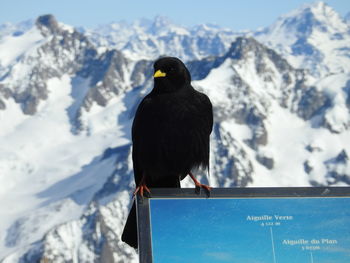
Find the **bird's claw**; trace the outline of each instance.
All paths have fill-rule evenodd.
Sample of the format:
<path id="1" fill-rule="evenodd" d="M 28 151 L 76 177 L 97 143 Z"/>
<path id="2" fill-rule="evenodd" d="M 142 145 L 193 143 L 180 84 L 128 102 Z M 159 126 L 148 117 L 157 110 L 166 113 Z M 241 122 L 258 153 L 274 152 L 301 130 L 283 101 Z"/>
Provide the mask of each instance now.
<path id="1" fill-rule="evenodd" d="M 203 184 L 200 183 L 194 176 L 191 172 L 189 174 L 195 185 L 195 192 L 196 194 L 200 194 L 200 189 L 203 188 L 207 196 L 207 197 L 211 197 L 210 196 L 211 187 L 207 185 Z"/>
<path id="2" fill-rule="evenodd" d="M 196 194 L 200 194 L 200 190 L 203 189 L 205 192 L 208 198 L 209 196 L 210 198 L 211 188 L 211 187 L 207 185 L 203 184 L 196 184 L 195 187 L 195 192 Z"/>
<path id="3" fill-rule="evenodd" d="M 151 192 L 149 188 L 145 185 L 147 184 L 142 183 L 144 184 L 140 184 L 135 190 L 133 194 L 135 197 L 138 193 L 141 198 L 145 197 L 144 196 L 144 192 L 145 193 L 147 192 L 148 194 L 146 195 L 150 196 Z"/>

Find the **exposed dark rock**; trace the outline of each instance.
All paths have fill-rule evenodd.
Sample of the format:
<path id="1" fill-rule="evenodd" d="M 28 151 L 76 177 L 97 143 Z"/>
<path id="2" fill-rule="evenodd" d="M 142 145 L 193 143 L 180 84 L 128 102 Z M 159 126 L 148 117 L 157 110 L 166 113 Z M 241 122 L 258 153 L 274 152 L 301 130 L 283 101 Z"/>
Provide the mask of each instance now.
<path id="1" fill-rule="evenodd" d="M 344 164 L 348 162 L 349 160 L 348 154 L 347 154 L 345 150 L 342 150 L 337 156 L 335 160 L 338 163 L 342 163 Z"/>
<path id="2" fill-rule="evenodd" d="M 56 19 L 53 15 L 49 14 L 47 15 L 39 16 L 36 21 L 36 24 L 39 29 L 40 29 L 44 36 L 46 36 L 50 34 L 56 34 L 61 32 L 61 30 Z"/>
<path id="3" fill-rule="evenodd" d="M 269 157 L 263 156 L 258 154 L 256 157 L 256 160 L 263 165 L 268 169 L 270 170 L 274 168 L 274 159 Z"/>
<path id="4" fill-rule="evenodd" d="M 311 171 L 312 173 L 313 168 L 310 164 L 309 161 L 305 161 L 304 164 L 304 171 L 309 174 Z"/>
<path id="5" fill-rule="evenodd" d="M 344 90 L 347 95 L 346 100 L 346 105 L 350 112 L 350 79 L 348 82 L 347 80 L 346 86 L 345 84 Z"/>
<path id="6" fill-rule="evenodd" d="M 215 143 L 212 148 L 216 155 L 212 155 L 214 163 L 216 163 L 214 172 L 219 181 L 219 185 L 229 185 L 232 187 L 243 187 L 248 185 L 252 180 L 253 167 L 251 163 L 248 159 L 246 153 L 229 134 L 220 128 L 219 124 L 215 123 L 214 126 L 213 134 L 215 138 Z"/>
<path id="7" fill-rule="evenodd" d="M 323 150 L 318 146 L 316 145 L 308 145 L 304 148 L 307 150 L 312 153 L 313 152 L 319 152 Z"/>
<path id="8" fill-rule="evenodd" d="M 324 93 L 317 90 L 316 87 L 309 87 L 303 86 L 305 85 L 301 83 L 297 86 L 297 90 L 299 90 L 303 93 L 298 103 L 298 107 L 297 114 L 301 117 L 306 120 L 309 120 L 317 115 L 324 113 L 326 109 L 330 107 L 331 106 L 331 102 L 330 100 Z"/>
<path id="9" fill-rule="evenodd" d="M 328 171 L 326 176 L 328 184 L 332 185 L 336 184 L 340 182 L 343 183 L 350 184 L 350 176 L 348 173 L 348 168 L 350 164 L 349 158 L 347 152 L 343 149 L 337 156 L 326 161 L 324 163 L 327 170 Z"/>
<path id="10" fill-rule="evenodd" d="M 4 101 L 0 99 L 0 110 L 2 110 L 6 109 L 6 105 Z"/>
<path id="11" fill-rule="evenodd" d="M 326 161 L 325 163 L 326 165 L 339 164 L 345 164 L 349 162 L 349 158 L 347 153 L 344 149 L 334 158 L 332 158 Z"/>
<path id="12" fill-rule="evenodd" d="M 199 80 L 203 79 L 208 75 L 211 70 L 222 64 L 223 58 L 209 57 L 201 60 L 197 60 L 188 62 L 186 64 L 188 68 L 191 73 L 191 76 L 192 80 Z"/>
<path id="13" fill-rule="evenodd" d="M 132 86 L 134 87 L 138 87 L 143 84 L 144 84 L 145 81 L 152 78 L 153 72 L 153 61 L 141 60 L 139 61 L 138 61 L 133 69 L 131 76 Z"/>

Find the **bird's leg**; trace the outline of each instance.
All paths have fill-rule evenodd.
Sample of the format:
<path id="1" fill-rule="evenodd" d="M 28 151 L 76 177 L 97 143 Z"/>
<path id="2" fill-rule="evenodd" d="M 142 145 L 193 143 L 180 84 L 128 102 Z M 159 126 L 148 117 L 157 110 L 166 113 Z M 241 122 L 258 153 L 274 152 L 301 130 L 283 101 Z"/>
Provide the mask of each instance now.
<path id="1" fill-rule="evenodd" d="M 143 175 L 142 178 L 139 184 L 136 188 L 133 194 L 135 196 L 138 192 L 142 198 L 145 190 L 147 192 L 150 194 L 151 193 L 149 188 L 147 186 L 145 182 L 145 178 Z"/>
<path id="2" fill-rule="evenodd" d="M 208 196 L 210 196 L 211 187 L 207 185 L 203 184 L 200 183 L 194 176 L 191 172 L 189 174 L 195 185 L 196 191 L 196 193 L 199 193 L 200 192 L 200 188 L 203 188 Z"/>

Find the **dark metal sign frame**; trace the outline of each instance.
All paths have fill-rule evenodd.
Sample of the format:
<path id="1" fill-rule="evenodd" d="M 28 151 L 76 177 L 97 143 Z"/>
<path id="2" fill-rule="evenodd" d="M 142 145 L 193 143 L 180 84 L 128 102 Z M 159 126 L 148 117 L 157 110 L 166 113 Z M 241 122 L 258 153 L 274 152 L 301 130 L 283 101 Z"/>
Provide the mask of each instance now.
<path id="1" fill-rule="evenodd" d="M 152 250 L 150 206 L 150 199 L 179 199 L 183 198 L 188 199 L 199 198 L 203 199 L 208 198 L 214 199 L 219 198 L 281 198 L 286 197 L 291 198 L 295 197 L 296 198 L 325 197 L 350 197 L 350 187 L 268 187 L 264 188 L 212 188 L 209 198 L 203 190 L 198 195 L 193 188 L 155 188 L 151 189 L 151 197 L 137 198 L 138 237 L 139 245 L 139 255 L 140 263 L 153 263 Z"/>

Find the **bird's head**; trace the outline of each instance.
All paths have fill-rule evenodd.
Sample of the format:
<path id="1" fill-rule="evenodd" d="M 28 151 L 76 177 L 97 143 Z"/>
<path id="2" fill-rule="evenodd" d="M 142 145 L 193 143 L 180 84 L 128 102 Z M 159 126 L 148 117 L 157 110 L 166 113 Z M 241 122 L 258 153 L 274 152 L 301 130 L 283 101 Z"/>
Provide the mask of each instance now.
<path id="1" fill-rule="evenodd" d="M 154 63 L 154 76 L 153 74 L 155 84 L 155 88 L 159 89 L 159 92 L 168 92 L 175 91 L 191 83 L 191 78 L 190 74 L 188 70 L 182 61 L 177 58 L 173 57 L 163 57 L 159 59 Z"/>

